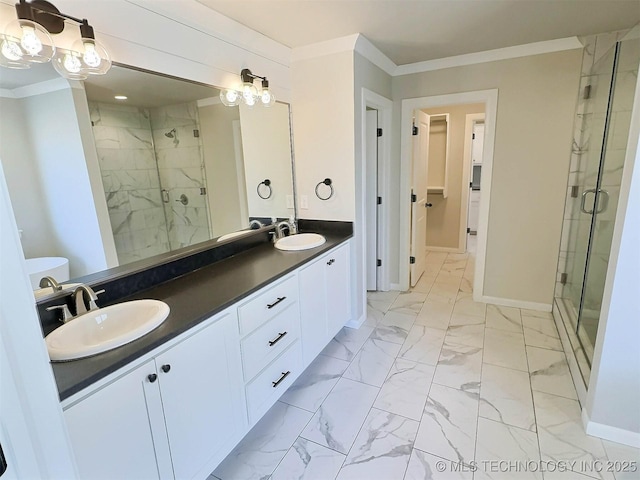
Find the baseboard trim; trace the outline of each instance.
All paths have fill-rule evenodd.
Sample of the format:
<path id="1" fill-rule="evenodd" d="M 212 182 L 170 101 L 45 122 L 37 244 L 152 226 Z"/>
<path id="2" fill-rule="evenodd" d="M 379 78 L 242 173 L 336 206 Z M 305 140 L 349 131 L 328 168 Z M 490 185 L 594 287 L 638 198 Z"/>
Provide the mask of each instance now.
<path id="1" fill-rule="evenodd" d="M 585 409 L 583 407 L 581 416 L 584 427 L 587 434 L 593 436 L 614 442 L 630 446 L 636 448 L 640 448 L 640 433 L 621 429 L 616 427 L 606 425 L 591 421 Z"/>
<path id="2" fill-rule="evenodd" d="M 461 253 L 459 248 L 455 247 L 445 247 L 431 246 L 427 246 L 426 249 L 428 251 L 438 252 L 457 253 Z"/>
<path id="3" fill-rule="evenodd" d="M 552 312 L 552 305 L 543 303 L 531 302 L 516 300 L 504 298 L 487 296 L 480 296 L 479 299 L 474 298 L 474 300 L 486 303 L 518 308 L 548 312 Z"/>
<path id="4" fill-rule="evenodd" d="M 365 313 L 357 320 L 352 319 L 348 321 L 344 326 L 350 328 L 355 329 L 359 329 L 366 320 L 367 317 L 366 310 Z"/>
<path id="5" fill-rule="evenodd" d="M 399 283 L 390 283 L 390 290 L 393 291 L 402 291 Z"/>

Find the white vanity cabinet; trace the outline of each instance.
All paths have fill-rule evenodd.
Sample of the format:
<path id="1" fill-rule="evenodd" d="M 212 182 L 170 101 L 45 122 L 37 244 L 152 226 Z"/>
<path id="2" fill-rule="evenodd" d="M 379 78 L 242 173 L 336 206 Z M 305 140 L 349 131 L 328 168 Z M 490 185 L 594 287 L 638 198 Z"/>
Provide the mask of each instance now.
<path id="1" fill-rule="evenodd" d="M 345 243 L 322 256 L 317 260 L 301 269 L 299 273 L 301 334 L 303 350 L 303 360 L 306 367 L 320 353 L 327 344 L 350 319 L 350 290 L 349 243 Z"/>
<path id="2" fill-rule="evenodd" d="M 67 409 L 65 416 L 81 478 L 94 479 L 134 478 L 139 479 L 194 478 L 210 464 L 212 469 L 228 452 L 227 448 L 240 438 L 246 431 L 246 420 L 236 314 L 231 309 L 208 321 L 213 322 L 140 366 L 118 378 Z"/>

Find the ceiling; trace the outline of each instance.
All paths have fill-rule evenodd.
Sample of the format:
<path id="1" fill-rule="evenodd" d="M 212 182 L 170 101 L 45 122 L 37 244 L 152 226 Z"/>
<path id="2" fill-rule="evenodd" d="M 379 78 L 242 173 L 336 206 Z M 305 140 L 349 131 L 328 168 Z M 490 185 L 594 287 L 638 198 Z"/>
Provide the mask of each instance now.
<path id="1" fill-rule="evenodd" d="M 640 22 L 640 0 L 196 0 L 200 3 L 282 44 L 295 48 L 360 32 L 396 64 L 400 65 L 542 41 L 628 29 Z"/>

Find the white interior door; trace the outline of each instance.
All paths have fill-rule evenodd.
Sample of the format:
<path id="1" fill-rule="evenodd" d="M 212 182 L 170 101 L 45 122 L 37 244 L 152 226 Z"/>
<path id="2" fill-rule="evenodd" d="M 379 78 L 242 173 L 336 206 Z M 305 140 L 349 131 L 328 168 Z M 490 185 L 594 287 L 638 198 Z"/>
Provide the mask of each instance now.
<path id="1" fill-rule="evenodd" d="M 484 131 L 485 127 L 484 123 L 474 122 L 473 126 L 472 149 L 472 164 L 476 165 L 478 164 L 482 164 L 483 149 L 484 143 Z"/>
<path id="2" fill-rule="evenodd" d="M 378 125 L 377 110 L 367 110 L 366 113 L 366 227 L 366 251 L 365 255 L 366 267 L 366 287 L 368 291 L 373 291 L 377 290 L 377 234 L 378 229 L 377 224 L 377 169 L 378 147 L 377 129 Z"/>
<path id="3" fill-rule="evenodd" d="M 410 267 L 410 285 L 414 287 L 425 270 L 426 256 L 426 233 L 427 211 L 426 205 L 427 201 L 427 183 L 430 120 L 430 116 L 424 112 L 416 110 L 414 114 L 414 124 L 417 129 L 413 137 L 412 168 L 412 194 L 416 197 L 412 197 L 411 220 L 411 238 L 410 253 L 412 260 Z"/>

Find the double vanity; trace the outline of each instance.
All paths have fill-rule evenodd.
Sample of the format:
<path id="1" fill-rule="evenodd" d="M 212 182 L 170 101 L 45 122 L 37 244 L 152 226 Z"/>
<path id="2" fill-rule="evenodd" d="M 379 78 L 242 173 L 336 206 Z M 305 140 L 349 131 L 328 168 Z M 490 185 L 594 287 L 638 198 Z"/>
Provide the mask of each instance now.
<path id="1" fill-rule="evenodd" d="M 158 327 L 134 341 L 97 355 L 52 365 L 81 478 L 171 478 L 206 478 L 251 428 L 279 398 L 351 317 L 350 248 L 351 224 L 339 224 L 320 232 L 323 236 L 303 234 L 285 237 L 286 251 L 275 247 L 264 232 L 252 235 L 265 239 L 231 256 L 118 300 L 119 305 L 145 299 L 164 302 L 169 308 L 168 316 Z M 326 239 L 322 245 L 309 247 L 320 238 Z"/>

